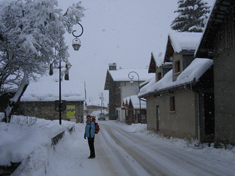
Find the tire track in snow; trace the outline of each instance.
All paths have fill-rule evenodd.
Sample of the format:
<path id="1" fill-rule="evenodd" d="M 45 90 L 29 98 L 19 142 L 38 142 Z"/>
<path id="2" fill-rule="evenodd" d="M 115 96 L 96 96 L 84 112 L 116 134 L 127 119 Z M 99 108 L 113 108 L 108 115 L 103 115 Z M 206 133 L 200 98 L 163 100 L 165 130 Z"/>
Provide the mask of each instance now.
<path id="1" fill-rule="evenodd" d="M 110 135 L 110 131 L 107 131 L 107 128 L 101 125 L 102 130 L 100 131 L 99 136 L 97 143 L 99 143 L 99 145 L 97 145 L 99 153 L 98 155 L 99 157 L 98 158 L 102 167 L 108 175 L 136 175 L 134 176 L 141 175 L 139 176 L 145 175 L 149 175 L 143 169 L 141 170 L 140 166 L 136 163 L 135 163 L 133 159 L 126 154 L 124 150 L 117 145 Z"/>
<path id="2" fill-rule="evenodd" d="M 216 161 L 212 160 L 209 158 L 211 161 L 205 164 L 205 160 L 208 160 L 208 158 L 203 158 L 192 153 L 184 153 L 180 151 L 172 149 L 173 148 L 167 149 L 167 147 L 158 145 L 154 145 L 154 143 L 149 143 L 149 141 L 145 140 L 142 138 L 131 133 L 128 133 L 121 129 L 113 125 L 112 128 L 116 128 L 114 129 L 119 132 L 122 136 L 128 139 L 133 141 L 133 143 L 137 143 L 141 145 L 136 145 L 137 148 L 146 153 L 146 154 L 154 159 L 160 159 L 160 161 L 165 161 L 166 165 L 168 163 L 168 165 L 162 167 L 167 167 L 177 171 L 182 170 L 181 173 L 174 172 L 175 174 L 180 175 L 183 173 L 188 176 L 191 175 L 211 175 L 215 176 L 226 175 L 230 175 L 232 176 L 234 171 L 226 168 L 226 163 L 217 163 Z M 221 164 L 224 165 L 225 170 L 221 170 Z M 215 167 L 220 164 L 220 168 Z M 144 146 L 145 150 L 142 150 Z M 171 164 L 170 166 L 169 164 L 170 162 Z M 147 151 L 150 150 L 149 152 Z"/>
<path id="3" fill-rule="evenodd" d="M 171 176 L 176 175 L 170 171 L 166 168 L 162 166 L 162 164 L 145 156 L 143 156 L 143 151 L 133 147 L 132 148 L 127 145 L 120 140 L 114 135 L 113 131 L 109 128 L 107 130 L 108 132 L 116 143 L 118 145 L 124 149 L 131 157 L 135 159 L 135 161 L 139 163 L 145 170 L 147 172 L 151 175 L 154 176 L 163 176 L 167 175 L 168 176 L 173 175 Z"/>

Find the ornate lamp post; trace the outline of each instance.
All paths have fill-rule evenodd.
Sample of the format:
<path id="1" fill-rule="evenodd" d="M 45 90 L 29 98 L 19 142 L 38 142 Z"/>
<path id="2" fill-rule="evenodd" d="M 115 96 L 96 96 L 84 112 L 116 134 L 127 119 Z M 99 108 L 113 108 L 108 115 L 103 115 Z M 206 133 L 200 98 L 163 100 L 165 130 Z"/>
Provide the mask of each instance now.
<path id="1" fill-rule="evenodd" d="M 74 50 L 77 51 L 78 51 L 81 45 L 81 43 L 80 39 L 77 38 L 80 37 L 83 33 L 83 26 L 79 23 L 77 23 L 81 26 L 82 30 L 82 33 L 81 31 L 80 35 L 77 36 L 73 33 L 77 31 L 75 29 L 72 33 L 72 34 L 75 38 L 74 40 L 73 38 L 72 45 Z"/>
<path id="2" fill-rule="evenodd" d="M 62 78 L 61 71 L 61 60 L 60 58 L 59 69 L 59 103 L 58 101 L 59 105 L 59 124 L 61 125 L 62 118 L 61 117 L 62 106 L 64 101 L 61 100 L 61 82 Z M 75 29 L 72 33 L 72 35 L 76 38 L 72 41 L 72 45 L 75 51 L 78 51 L 81 45 L 81 41 L 77 38 L 80 37 L 83 33 L 83 26 L 79 23 L 77 23 L 81 26 L 82 30 L 81 34 L 77 36 L 73 33 L 77 31 Z"/>
<path id="3" fill-rule="evenodd" d="M 140 88 L 139 75 L 137 72 L 133 71 L 132 71 L 130 72 L 129 72 L 128 76 L 130 80 L 130 83 L 133 84 L 134 84 L 134 80 L 133 82 L 134 77 L 133 73 L 135 73 L 138 77 L 138 92 L 140 92 Z M 140 123 L 142 123 L 141 112 L 141 100 L 139 97 L 139 116 L 140 114 L 139 119 Z"/>

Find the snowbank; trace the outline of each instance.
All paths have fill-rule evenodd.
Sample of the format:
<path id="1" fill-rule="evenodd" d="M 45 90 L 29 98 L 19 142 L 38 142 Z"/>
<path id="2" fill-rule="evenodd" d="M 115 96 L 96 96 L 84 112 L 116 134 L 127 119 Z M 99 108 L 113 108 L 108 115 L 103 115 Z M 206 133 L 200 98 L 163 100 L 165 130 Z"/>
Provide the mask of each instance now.
<path id="1" fill-rule="evenodd" d="M 134 133 L 144 136 L 151 139 L 151 140 L 155 140 L 159 143 L 169 146 L 181 148 L 188 151 L 192 151 L 197 153 L 200 154 L 206 153 L 216 155 L 220 157 L 227 158 L 233 160 L 235 159 L 235 147 L 230 145 L 229 144 L 225 150 L 225 148 L 217 149 L 219 148 L 214 148 L 214 144 L 212 142 L 211 146 L 208 146 L 208 144 L 201 144 L 196 140 L 191 140 L 191 141 L 184 139 L 175 138 L 171 137 L 172 138 L 167 138 L 152 131 L 147 130 L 147 124 L 134 124 L 128 125 L 121 122 L 111 121 L 109 122 L 113 125 L 120 127 L 127 132 Z"/>
<path id="2" fill-rule="evenodd" d="M 62 121 L 62 125 L 60 125 L 58 120 L 53 121 L 41 119 L 38 119 L 34 117 L 16 116 L 12 116 L 12 120 L 9 124 L 1 122 L 0 125 L 0 165 L 11 165 L 10 161 L 11 162 L 20 162 L 27 158 L 32 152 L 37 152 L 37 149 L 45 148 L 43 149 L 47 150 L 51 147 L 51 139 L 61 132 L 66 130 L 75 126 L 75 123 L 66 121 Z"/>
<path id="3" fill-rule="evenodd" d="M 14 173 L 13 176 L 21 176 L 25 175 L 36 176 L 44 176 L 48 175 L 52 176 L 63 175 L 75 176 L 80 175 L 94 175 L 101 172 L 103 169 L 98 167 L 97 160 L 88 160 L 86 155 L 89 151 L 87 141 L 83 139 L 85 124 L 76 124 L 72 122 L 62 121 L 62 125 L 60 126 L 58 121 L 54 121 L 38 119 L 35 121 L 23 116 L 14 119 L 12 123 L 7 124 L 3 122 L 0 123 L 0 165 L 10 165 L 10 162 L 22 162 L 21 164 Z M 175 148 L 179 148 L 185 151 L 196 152 L 199 156 L 205 154 L 211 154 L 211 156 L 217 159 L 222 157 L 233 161 L 235 157 L 235 147 L 229 146 L 229 149 L 215 149 L 212 145 L 210 146 L 203 144 L 196 148 L 194 144 L 198 144 L 198 141 L 190 141 L 174 138 L 169 139 L 163 136 L 159 135 L 152 131 L 147 131 L 147 124 L 135 124 L 129 125 L 115 121 L 102 121 L 100 124 L 102 128 L 102 123 L 106 123 L 110 126 L 118 127 L 129 133 L 134 133 L 143 136 L 151 141 L 154 141 L 160 145 Z M 69 134 L 66 130 L 64 137 L 55 147 L 51 147 L 51 140 L 50 136 L 53 131 L 51 127 L 66 128 L 71 126 L 69 125 L 75 126 L 75 133 Z M 91 164 L 93 168 L 90 168 Z"/>

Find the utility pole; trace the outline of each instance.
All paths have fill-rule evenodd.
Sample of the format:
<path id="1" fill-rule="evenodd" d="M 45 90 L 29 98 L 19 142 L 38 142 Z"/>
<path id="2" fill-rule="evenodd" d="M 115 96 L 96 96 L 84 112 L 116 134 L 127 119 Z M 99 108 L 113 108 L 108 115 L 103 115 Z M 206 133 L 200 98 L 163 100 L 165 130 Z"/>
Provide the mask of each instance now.
<path id="1" fill-rule="evenodd" d="M 101 100 L 101 114 L 102 112 L 102 107 L 104 99 L 104 96 L 102 92 L 100 94 L 99 92 L 99 97 Z"/>

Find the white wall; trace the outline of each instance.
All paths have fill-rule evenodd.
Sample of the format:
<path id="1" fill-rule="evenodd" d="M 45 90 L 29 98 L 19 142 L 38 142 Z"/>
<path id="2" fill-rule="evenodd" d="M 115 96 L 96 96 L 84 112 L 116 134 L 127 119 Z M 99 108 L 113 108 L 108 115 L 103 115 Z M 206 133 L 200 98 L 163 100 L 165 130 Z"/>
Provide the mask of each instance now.
<path id="1" fill-rule="evenodd" d="M 122 82 L 121 85 L 121 89 L 120 87 L 121 91 L 121 103 L 123 99 L 132 95 L 137 95 L 139 91 L 138 85 L 139 86 L 138 82 L 134 82 L 133 84 L 130 84 L 130 82 Z"/>
<path id="2" fill-rule="evenodd" d="M 123 100 L 123 99 L 132 95 L 137 95 L 139 91 L 139 85 L 137 81 L 136 81 L 132 84 L 131 85 L 129 81 L 127 82 L 121 82 L 120 86 L 121 94 L 121 104 Z M 121 122 L 125 122 L 125 110 L 118 109 L 118 118 Z M 141 81 L 140 83 L 142 83 Z"/>
<path id="3" fill-rule="evenodd" d="M 121 110 L 120 113 L 120 120 L 121 122 L 125 122 L 125 110 Z"/>

